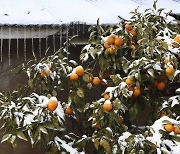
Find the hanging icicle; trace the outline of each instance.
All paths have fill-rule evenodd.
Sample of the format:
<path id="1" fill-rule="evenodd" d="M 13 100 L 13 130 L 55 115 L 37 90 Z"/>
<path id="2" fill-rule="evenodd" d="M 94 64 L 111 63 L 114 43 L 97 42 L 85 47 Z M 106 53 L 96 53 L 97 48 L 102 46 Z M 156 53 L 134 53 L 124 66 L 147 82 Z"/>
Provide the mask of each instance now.
<path id="1" fill-rule="evenodd" d="M 24 59 L 26 62 L 27 58 L 26 51 L 27 53 L 26 46 L 26 26 L 24 26 Z"/>
<path id="2" fill-rule="evenodd" d="M 31 33 L 32 37 L 31 35 L 32 41 L 32 52 L 35 57 L 34 48 L 34 41 L 33 30 L 34 32 L 33 25 L 31 29 Z"/>
<path id="3" fill-rule="evenodd" d="M 1 26 L 1 49 L 0 53 L 1 57 L 1 63 L 3 60 L 3 26 Z"/>
<path id="4" fill-rule="evenodd" d="M 75 35 L 74 28 L 75 28 L 74 25 L 75 25 L 73 21 L 72 24 L 72 31 L 73 37 Z"/>
<path id="5" fill-rule="evenodd" d="M 66 45 L 67 57 L 68 55 L 68 50 L 69 38 L 69 33 L 68 35 L 69 31 L 69 27 L 70 26 L 66 25 Z"/>
<path id="6" fill-rule="evenodd" d="M 8 54 L 9 66 L 11 63 L 11 27 L 9 25 L 9 35 L 8 48 Z"/>
<path id="7" fill-rule="evenodd" d="M 59 37 L 60 37 L 59 39 L 60 43 L 59 41 L 60 47 L 61 49 L 62 45 L 62 24 L 60 27 L 59 33 Z"/>
<path id="8" fill-rule="evenodd" d="M 46 26 L 46 51 L 48 47 L 48 26 Z"/>
<path id="9" fill-rule="evenodd" d="M 82 33 L 85 34 L 85 23 L 83 23 L 82 26 Z"/>
<path id="10" fill-rule="evenodd" d="M 16 43 L 17 51 L 16 49 L 17 57 L 18 59 L 19 57 L 19 29 L 17 24 L 16 31 L 17 31 L 16 36 Z"/>
<path id="11" fill-rule="evenodd" d="M 41 51 L 42 53 L 41 48 L 41 28 L 39 24 L 39 56 L 40 58 L 42 54 Z"/>
<path id="12" fill-rule="evenodd" d="M 80 23 L 76 22 L 76 35 L 80 34 L 79 33 L 79 24 Z"/>
<path id="13" fill-rule="evenodd" d="M 55 26 L 53 25 L 52 24 L 53 32 L 53 51 L 55 52 L 56 51 L 55 48 L 55 32 L 54 34 L 55 30 Z"/>

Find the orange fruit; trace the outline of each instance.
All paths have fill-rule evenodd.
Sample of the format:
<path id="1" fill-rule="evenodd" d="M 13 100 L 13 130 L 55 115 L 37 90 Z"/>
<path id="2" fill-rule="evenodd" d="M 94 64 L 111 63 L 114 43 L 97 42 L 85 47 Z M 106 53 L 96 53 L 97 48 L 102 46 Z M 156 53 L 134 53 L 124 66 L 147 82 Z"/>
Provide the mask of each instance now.
<path id="1" fill-rule="evenodd" d="M 103 147 L 103 142 L 102 138 L 99 142 L 99 146 L 102 147 Z"/>
<path id="2" fill-rule="evenodd" d="M 106 43 L 105 41 L 104 46 L 106 49 L 111 47 L 110 46 L 110 45 L 107 41 Z"/>
<path id="3" fill-rule="evenodd" d="M 164 90 L 165 86 L 165 83 L 163 82 L 159 82 L 157 86 L 157 89 L 161 91 Z"/>
<path id="4" fill-rule="evenodd" d="M 121 115 L 119 119 L 120 124 L 123 124 L 124 120 L 124 119 Z"/>
<path id="5" fill-rule="evenodd" d="M 49 76 L 50 72 L 50 70 L 48 69 L 44 70 L 41 72 L 41 77 L 43 78 Z"/>
<path id="6" fill-rule="evenodd" d="M 54 100 L 49 100 L 47 107 L 50 112 L 54 111 L 57 107 L 58 106 L 58 102 Z"/>
<path id="7" fill-rule="evenodd" d="M 103 105 L 103 109 L 106 111 L 111 111 L 112 109 L 112 105 L 110 101 L 106 102 L 105 100 L 105 103 Z"/>
<path id="8" fill-rule="evenodd" d="M 89 76 L 89 82 L 92 82 L 93 81 L 93 77 L 91 76 Z"/>
<path id="9" fill-rule="evenodd" d="M 76 73 L 72 73 L 70 76 L 70 80 L 73 81 L 79 80 L 78 79 L 78 75 Z"/>
<path id="10" fill-rule="evenodd" d="M 79 76 L 83 76 L 84 74 L 84 68 L 81 66 L 77 66 L 75 70 L 76 70 L 76 74 Z"/>
<path id="11" fill-rule="evenodd" d="M 136 31 L 132 29 L 133 30 L 129 31 L 131 33 L 133 37 L 136 37 Z"/>
<path id="12" fill-rule="evenodd" d="M 100 124 L 98 122 L 94 127 L 94 128 L 99 129 L 100 128 Z"/>
<path id="13" fill-rule="evenodd" d="M 99 85 L 101 83 L 101 79 L 100 81 L 99 77 L 94 77 L 92 82 L 93 82 L 94 85 Z"/>
<path id="14" fill-rule="evenodd" d="M 167 67 L 165 71 L 166 71 L 166 74 L 170 75 L 174 74 L 174 70 L 175 71 L 173 67 L 171 66 L 169 67 Z"/>
<path id="15" fill-rule="evenodd" d="M 122 38 L 120 37 L 119 37 L 115 39 L 114 45 L 117 47 L 121 46 L 121 44 L 122 46 L 124 42 Z"/>
<path id="16" fill-rule="evenodd" d="M 115 36 L 111 35 L 107 38 L 108 45 L 109 44 L 114 44 L 115 40 Z"/>
<path id="17" fill-rule="evenodd" d="M 133 91 L 133 95 L 134 97 L 138 97 L 141 93 L 141 90 L 139 88 L 135 87 Z"/>
<path id="18" fill-rule="evenodd" d="M 164 62 L 166 65 L 169 61 L 169 59 L 167 57 L 165 60 L 164 58 Z"/>
<path id="19" fill-rule="evenodd" d="M 179 127 L 175 127 L 174 130 L 175 135 L 176 134 L 180 134 L 180 128 Z"/>
<path id="20" fill-rule="evenodd" d="M 175 128 L 173 124 L 169 123 L 167 123 L 164 127 L 167 132 L 170 132 L 174 131 Z"/>
<path id="21" fill-rule="evenodd" d="M 107 92 L 104 96 L 104 99 L 107 100 L 110 98 L 109 92 L 108 94 Z"/>
<path id="22" fill-rule="evenodd" d="M 126 28 L 129 32 L 130 31 L 132 30 L 132 26 L 128 24 L 125 25 L 125 30 Z"/>
<path id="23" fill-rule="evenodd" d="M 110 47 L 110 48 L 107 49 L 107 53 L 110 55 L 111 55 L 115 53 L 114 49 Z"/>
<path id="24" fill-rule="evenodd" d="M 67 107 L 69 108 L 66 108 L 64 112 L 69 115 L 72 115 L 73 113 L 73 111 L 71 107 Z"/>
<path id="25" fill-rule="evenodd" d="M 126 84 L 128 85 L 132 85 L 134 83 L 133 80 L 129 79 L 128 77 L 125 81 Z"/>
<path id="26" fill-rule="evenodd" d="M 167 116 L 166 112 L 161 112 L 160 117 Z"/>
<path id="27" fill-rule="evenodd" d="M 180 43 L 180 35 L 179 35 L 174 38 L 174 40 L 179 43 Z"/>

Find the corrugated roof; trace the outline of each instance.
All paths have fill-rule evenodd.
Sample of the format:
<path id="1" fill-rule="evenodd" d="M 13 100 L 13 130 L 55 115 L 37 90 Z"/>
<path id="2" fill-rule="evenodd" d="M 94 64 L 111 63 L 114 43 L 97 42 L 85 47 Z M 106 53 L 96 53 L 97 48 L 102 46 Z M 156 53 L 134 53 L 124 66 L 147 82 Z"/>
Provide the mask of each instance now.
<path id="1" fill-rule="evenodd" d="M 102 24 L 115 24 L 119 22 L 119 15 L 124 18 L 127 19 L 130 17 L 129 12 L 140 6 L 139 8 L 141 11 L 147 8 L 151 8 L 154 0 L 0 0 L 0 24 L 20 24 L 24 25 L 37 24 L 68 24 L 72 22 L 80 22 L 88 24 L 95 24 L 99 17 Z M 158 0 L 158 7 L 162 7 L 168 10 L 173 10 L 173 12 L 178 13 L 180 6 L 180 0 Z"/>

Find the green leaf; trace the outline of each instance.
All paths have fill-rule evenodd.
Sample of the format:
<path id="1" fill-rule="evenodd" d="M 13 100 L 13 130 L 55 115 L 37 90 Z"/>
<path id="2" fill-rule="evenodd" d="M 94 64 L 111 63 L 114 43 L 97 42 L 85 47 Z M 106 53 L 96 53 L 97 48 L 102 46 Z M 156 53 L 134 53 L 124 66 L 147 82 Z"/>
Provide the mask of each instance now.
<path id="1" fill-rule="evenodd" d="M 84 98 L 84 90 L 82 88 L 78 88 L 77 92 L 76 92 L 79 97 Z"/>
<path id="2" fill-rule="evenodd" d="M 29 79 L 28 82 L 29 87 L 32 89 L 33 89 L 33 80 L 31 79 Z"/>
<path id="3" fill-rule="evenodd" d="M 28 141 L 25 135 L 22 131 L 18 131 L 17 133 L 17 137 L 24 140 L 24 141 Z"/>
<path id="4" fill-rule="evenodd" d="M 8 140 L 12 135 L 13 134 L 5 134 L 2 138 L 1 143 L 2 143 Z"/>
<path id="5" fill-rule="evenodd" d="M 52 95 L 56 97 L 57 95 L 57 93 L 54 89 L 52 92 Z"/>
<path id="6" fill-rule="evenodd" d="M 154 70 L 150 68 L 150 69 L 147 70 L 147 72 L 150 76 L 154 78 Z"/>
<path id="7" fill-rule="evenodd" d="M 97 150 L 98 150 L 99 146 L 99 139 L 97 137 L 94 142 L 94 145 Z"/>
<path id="8" fill-rule="evenodd" d="M 103 142 L 103 146 L 107 154 L 111 154 L 112 152 L 111 153 L 111 148 L 108 142 L 104 139 L 102 142 Z"/>
<path id="9" fill-rule="evenodd" d="M 46 128 L 42 126 L 39 127 L 41 128 L 39 128 L 41 132 L 45 133 L 43 134 L 48 134 L 48 132 Z"/>

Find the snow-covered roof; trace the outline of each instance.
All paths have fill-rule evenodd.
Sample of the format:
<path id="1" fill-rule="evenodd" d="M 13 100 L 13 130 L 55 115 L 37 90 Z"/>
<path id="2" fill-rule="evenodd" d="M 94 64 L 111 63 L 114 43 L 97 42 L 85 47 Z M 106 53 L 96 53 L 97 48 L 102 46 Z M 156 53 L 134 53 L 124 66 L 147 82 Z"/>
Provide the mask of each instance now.
<path id="1" fill-rule="evenodd" d="M 115 24 L 119 22 L 119 16 L 120 16 L 128 20 L 130 16 L 129 12 L 133 10 L 139 6 L 139 9 L 142 11 L 147 8 L 151 8 L 153 4 L 153 0 L 0 0 L 0 24 L 18 24 L 22 25 L 41 24 L 39 25 L 46 24 L 69 24 L 72 22 L 79 22 L 89 24 L 95 24 L 99 17 L 102 24 Z M 157 6 L 161 8 L 166 8 L 167 11 L 172 10 L 176 13 L 179 13 L 180 4 L 180 0 L 158 0 Z"/>

